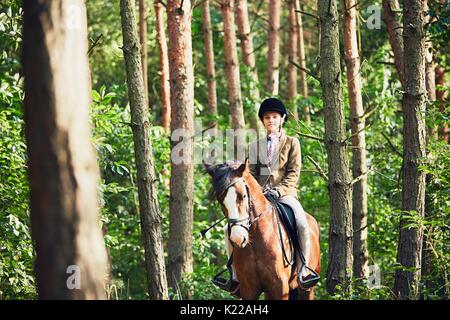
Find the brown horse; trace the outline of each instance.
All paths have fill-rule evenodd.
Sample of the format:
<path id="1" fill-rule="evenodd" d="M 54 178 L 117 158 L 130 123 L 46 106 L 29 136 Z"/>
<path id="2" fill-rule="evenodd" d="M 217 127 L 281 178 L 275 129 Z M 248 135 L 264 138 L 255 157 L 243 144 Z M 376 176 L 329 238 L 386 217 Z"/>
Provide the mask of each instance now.
<path id="1" fill-rule="evenodd" d="M 244 164 L 222 164 L 215 166 L 206 166 L 207 171 L 213 178 L 213 186 L 216 197 L 221 205 L 224 214 L 228 221 L 229 235 L 230 241 L 233 245 L 233 265 L 240 284 L 240 293 L 243 300 L 258 299 L 263 291 L 266 299 L 288 300 L 290 295 L 299 299 L 312 300 L 314 296 L 314 287 L 305 292 L 298 287 L 297 276 L 296 272 L 292 272 L 292 266 L 287 263 L 283 255 L 281 243 L 284 242 L 285 253 L 288 257 L 292 257 L 292 251 L 284 226 L 280 232 L 278 217 L 271 203 L 266 199 L 259 184 L 250 172 L 247 159 Z M 320 274 L 320 262 L 319 229 L 316 220 L 307 213 L 307 220 L 310 227 L 311 243 L 309 267 Z"/>

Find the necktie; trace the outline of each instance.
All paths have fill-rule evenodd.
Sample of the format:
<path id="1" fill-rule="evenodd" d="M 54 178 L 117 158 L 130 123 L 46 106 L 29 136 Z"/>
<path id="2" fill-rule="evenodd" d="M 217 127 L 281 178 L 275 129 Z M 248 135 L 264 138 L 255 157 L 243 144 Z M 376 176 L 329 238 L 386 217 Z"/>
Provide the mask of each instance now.
<path id="1" fill-rule="evenodd" d="M 268 140 L 268 144 L 269 144 L 267 156 L 268 158 L 269 166 L 271 165 L 273 149 L 274 145 L 274 139 L 272 139 L 269 135 Z"/>

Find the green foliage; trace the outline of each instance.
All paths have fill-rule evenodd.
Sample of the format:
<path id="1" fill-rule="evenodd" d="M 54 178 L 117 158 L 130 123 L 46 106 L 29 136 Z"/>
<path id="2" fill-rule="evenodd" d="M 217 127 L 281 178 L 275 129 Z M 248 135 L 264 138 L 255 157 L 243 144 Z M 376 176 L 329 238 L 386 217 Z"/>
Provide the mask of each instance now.
<path id="1" fill-rule="evenodd" d="M 368 178 L 368 232 L 369 266 L 378 266 L 381 277 L 380 286 L 372 287 L 357 279 L 338 287 L 333 295 L 326 293 L 325 282 L 328 259 L 329 200 L 327 183 L 311 160 L 315 161 L 326 175 L 328 168 L 324 143 L 299 134 L 324 137 L 323 108 L 320 83 L 308 75 L 309 98 L 298 95 L 294 105 L 301 116 L 304 103 L 310 107 L 312 122 L 310 126 L 301 121 L 287 121 L 287 133 L 300 139 L 302 151 L 302 170 L 298 194 L 303 207 L 318 220 L 320 230 L 322 278 L 316 289 L 316 299 L 393 299 L 392 289 L 394 281 L 400 216 L 407 217 L 409 227 L 420 227 L 424 229 L 427 258 L 431 268 L 423 273 L 420 289 L 424 299 L 449 298 L 450 242 L 449 236 L 450 220 L 450 152 L 448 144 L 429 138 L 428 156 L 420 168 L 428 175 L 426 217 L 420 217 L 415 212 L 401 213 L 402 122 L 401 105 L 402 93 L 395 68 L 391 65 L 392 55 L 384 24 L 380 30 L 370 30 L 365 26 L 366 10 L 374 1 L 362 1 L 359 28 L 362 61 L 363 99 L 367 117 L 366 122 L 367 162 L 372 171 Z M 101 173 L 100 198 L 104 238 L 111 262 L 111 282 L 107 288 L 110 299 L 148 299 L 140 223 L 132 131 L 130 127 L 130 111 L 126 92 L 119 7 L 118 1 L 93 0 L 87 2 L 90 46 L 99 38 L 90 55 L 93 87 L 91 117 L 93 143 L 96 149 Z M 22 11 L 20 1 L 4 0 L 0 12 L 0 299 L 36 298 L 36 292 L 32 266 L 35 255 L 31 240 L 28 201 L 28 184 L 26 174 L 26 151 L 22 102 L 24 97 L 20 60 Z M 201 237 L 199 233 L 224 215 L 217 201 L 209 197 L 211 182 L 202 165 L 195 166 L 194 220 L 193 244 L 194 270 L 169 292 L 172 299 L 191 297 L 195 299 L 232 299 L 230 295 L 214 286 L 210 280 L 225 267 L 226 261 L 223 222 Z M 155 14 L 149 4 L 148 33 L 148 63 L 149 97 L 152 123 L 151 137 L 158 188 L 158 199 L 163 218 L 163 240 L 167 248 L 169 225 L 170 135 L 158 126 L 161 112 L 159 55 L 156 37 Z M 246 121 L 259 103 L 250 93 L 253 87 L 258 87 L 262 99 L 268 95 L 264 88 L 267 65 L 267 22 L 256 14 L 258 5 L 250 3 L 252 29 L 259 83 L 253 83 L 249 69 L 241 62 L 240 70 Z M 205 115 L 208 103 L 201 10 L 199 6 L 193 10 L 192 24 L 193 60 L 195 67 L 195 117 L 205 124 L 213 119 Z M 212 3 L 211 12 L 217 86 L 219 127 L 223 132 L 230 127 L 222 26 L 220 9 Z M 440 66 L 448 67 L 448 4 L 443 6 L 431 1 L 430 15 L 437 18 L 428 29 Z M 319 76 L 317 39 L 318 35 L 317 20 L 303 15 L 305 30 L 309 31 L 313 44 L 307 47 L 307 69 Z M 427 126 L 433 128 L 449 122 L 449 110 L 441 111 L 437 102 L 427 107 Z M 283 61 L 280 66 L 280 99 L 285 98 L 287 62 Z M 343 100 L 347 120 L 349 115 L 344 63 L 343 65 Z M 282 25 L 285 42 L 287 40 L 286 25 Z"/>
<path id="2" fill-rule="evenodd" d="M 34 255 L 29 226 L 28 187 L 26 172 L 26 151 L 22 105 L 23 96 L 23 81 L 19 73 L 20 68 L 19 55 L 22 40 L 21 31 L 22 11 L 17 1 L 6 1 L 5 6 L 0 9 L 0 299 L 17 299 L 34 298 L 36 294 L 34 279 L 32 275 L 32 263 Z"/>

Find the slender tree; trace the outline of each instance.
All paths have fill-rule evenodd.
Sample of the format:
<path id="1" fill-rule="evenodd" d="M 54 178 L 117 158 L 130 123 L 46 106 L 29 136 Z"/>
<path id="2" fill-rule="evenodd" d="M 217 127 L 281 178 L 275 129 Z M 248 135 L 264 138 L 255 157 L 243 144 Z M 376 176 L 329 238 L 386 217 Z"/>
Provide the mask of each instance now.
<path id="1" fill-rule="evenodd" d="M 268 93 L 274 96 L 278 95 L 279 91 L 279 70 L 280 48 L 280 27 L 281 5 L 280 0 L 269 0 L 269 24 L 268 47 L 268 54 L 267 61 L 268 65 L 267 70 L 267 87 L 266 89 Z"/>
<path id="2" fill-rule="evenodd" d="M 389 36 L 389 40 L 394 54 L 394 61 L 399 77 L 400 81 L 403 87 L 405 82 L 403 49 L 404 47 L 402 33 L 403 35 L 403 27 L 397 17 L 397 14 L 400 10 L 400 8 L 398 0 L 382 0 L 383 10 L 383 17 L 386 24 Z"/>
<path id="3" fill-rule="evenodd" d="M 420 276 L 423 230 L 419 227 L 405 227 L 408 222 L 407 215 L 411 213 L 420 217 L 424 217 L 425 197 L 425 173 L 418 169 L 422 161 L 426 156 L 425 145 L 426 130 L 424 117 L 426 100 L 425 69 L 424 5 L 422 0 L 405 0 L 403 10 L 404 43 L 405 81 L 403 100 L 403 118 L 404 124 L 403 135 L 404 139 L 403 146 L 403 174 L 402 207 L 403 215 L 400 222 L 400 233 L 397 257 L 397 261 L 402 268 L 396 271 L 395 286 L 395 293 L 399 299 L 417 298 Z"/>
<path id="4" fill-rule="evenodd" d="M 298 38 L 299 50 L 298 48 L 299 58 L 300 67 L 304 70 L 300 70 L 300 82 L 301 94 L 305 100 L 308 98 L 307 73 L 305 72 L 306 68 L 306 56 L 304 36 L 304 32 L 303 21 L 301 13 L 297 13 Z M 307 103 L 303 103 L 302 113 L 303 111 L 302 117 L 306 124 L 309 125 L 311 124 L 311 120 L 309 107 Z M 297 10 L 301 8 L 297 0 L 296 1 L 296 6 Z"/>
<path id="5" fill-rule="evenodd" d="M 238 57 L 236 43 L 236 34 L 234 18 L 234 0 L 221 0 L 221 8 L 223 21 L 224 41 L 225 49 L 226 71 L 231 116 L 233 129 L 245 128 L 245 124 L 241 93 L 240 84 L 240 77 Z"/>
<path id="6" fill-rule="evenodd" d="M 23 61 L 25 80 L 25 124 L 28 155 L 28 168 L 30 187 L 31 229 L 36 252 L 35 269 L 39 299 L 106 299 L 105 283 L 108 273 L 108 261 L 98 217 L 98 195 L 99 172 L 94 150 L 91 144 L 89 121 L 90 88 L 88 58 L 86 8 L 82 0 L 60 1 L 50 0 L 44 1 L 24 0 L 24 20 Z M 70 14 L 76 8 L 78 13 L 76 22 Z"/>
<path id="7" fill-rule="evenodd" d="M 347 286 L 352 276 L 353 257 L 352 252 L 353 247 L 352 210 L 350 177 L 347 150 L 344 142 L 346 138 L 342 97 L 341 70 L 340 63 L 337 0 L 318 0 L 318 12 L 320 19 L 321 32 L 320 41 L 320 62 L 322 94 L 324 103 L 325 140 L 328 159 L 328 172 L 330 199 L 329 255 L 326 286 L 330 293 L 335 291 L 336 285 L 340 284 L 344 286 L 344 290 L 348 290 Z"/>
<path id="8" fill-rule="evenodd" d="M 194 133 L 194 79 L 192 57 L 191 18 L 191 2 L 187 0 L 169 0 L 167 4 L 169 39 L 169 60 L 172 110 L 171 117 L 172 145 L 172 153 L 170 189 L 170 218 L 168 271 L 169 283 L 172 288 L 177 288 L 180 281 L 185 273 L 193 272 L 192 243 L 193 219 L 193 189 L 194 177 L 193 154 L 193 143 L 191 138 Z M 181 128 L 183 136 L 177 134 Z M 178 161 L 180 156 L 183 161 Z M 176 152 L 181 148 L 182 152 Z"/>
<path id="9" fill-rule="evenodd" d="M 445 107 L 448 106 L 447 97 L 448 99 L 448 91 L 444 89 L 439 89 L 445 85 L 445 69 L 441 66 L 437 66 L 435 71 L 436 81 L 436 85 L 438 88 L 436 92 L 436 98 L 439 103 L 440 108 L 440 112 L 445 113 Z M 448 143 L 449 139 L 449 132 L 448 123 L 443 123 L 438 130 L 439 138 Z"/>
<path id="10" fill-rule="evenodd" d="M 249 115 L 251 125 L 254 129 L 262 131 L 264 130 L 262 123 L 258 120 L 257 113 L 260 102 L 260 93 L 258 87 L 258 75 L 256 66 L 256 62 L 253 44 L 253 36 L 251 32 L 248 14 L 248 7 L 247 0 L 236 0 L 236 21 L 240 42 L 244 64 L 249 68 L 250 76 L 250 97 L 253 102 L 254 108 Z"/>
<path id="11" fill-rule="evenodd" d="M 298 49 L 299 47 L 298 42 L 299 30 L 296 9 L 296 0 L 290 0 L 287 2 L 288 8 L 289 31 L 288 38 L 288 59 L 290 63 L 288 65 L 288 100 L 291 107 L 291 110 L 295 118 L 298 119 L 297 103 L 296 103 L 298 93 L 297 88 L 297 68 L 294 64 L 298 64 Z"/>
<path id="12" fill-rule="evenodd" d="M 168 299 L 167 281 L 165 271 L 163 242 L 162 235 L 162 216 L 158 205 L 156 177 L 154 167 L 150 131 L 151 125 L 149 121 L 148 106 L 145 96 L 142 74 L 142 64 L 140 58 L 140 49 L 136 24 L 134 0 L 120 0 L 120 7 L 123 41 L 123 48 L 127 78 L 128 95 L 131 113 L 131 125 L 133 133 L 134 149 L 136 162 L 140 217 L 145 253 L 145 260 L 148 283 L 148 292 L 151 299 Z"/>
<path id="13" fill-rule="evenodd" d="M 159 50 L 160 69 L 161 75 L 160 81 L 161 89 L 162 115 L 162 125 L 164 129 L 168 130 L 170 126 L 171 116 L 170 88 L 169 77 L 169 67 L 168 50 L 165 29 L 165 19 L 164 15 L 165 9 L 160 0 L 154 0 L 154 7 L 156 15 L 156 21 L 157 39 Z"/>
<path id="14" fill-rule="evenodd" d="M 202 4 L 202 19 L 204 39 L 205 51 L 206 69 L 206 73 L 208 84 L 208 112 L 211 117 L 215 118 L 217 115 L 217 100 L 215 66 L 215 60 L 213 46 L 213 37 L 211 27 L 210 7 L 209 0 L 205 0 Z M 216 127 L 218 122 L 214 120 L 209 124 Z"/>
<path id="15" fill-rule="evenodd" d="M 365 121 L 363 117 L 364 112 L 362 96 L 362 85 L 359 54 L 357 38 L 357 16 L 358 12 L 356 0 L 344 0 L 344 44 L 345 58 L 347 69 L 347 78 L 349 97 L 351 121 L 352 143 L 352 168 L 353 178 L 362 177 L 353 186 L 353 202 L 352 206 L 353 214 L 352 218 L 354 231 L 353 236 L 353 273 L 356 278 L 366 278 L 368 274 L 367 223 L 367 169 L 366 154 L 365 131 Z"/>
<path id="16" fill-rule="evenodd" d="M 148 105 L 148 63 L 147 58 L 148 54 L 147 45 L 147 9 L 145 0 L 139 0 L 139 36 L 141 48 L 141 53 L 142 73 L 143 77 L 144 89 L 145 94 L 147 103 Z"/>

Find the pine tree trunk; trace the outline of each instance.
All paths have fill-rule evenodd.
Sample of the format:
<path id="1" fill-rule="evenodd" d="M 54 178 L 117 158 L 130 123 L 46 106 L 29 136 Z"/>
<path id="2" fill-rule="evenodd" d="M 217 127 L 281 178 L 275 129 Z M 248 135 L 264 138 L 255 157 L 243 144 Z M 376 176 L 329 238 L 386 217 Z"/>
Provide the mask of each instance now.
<path id="1" fill-rule="evenodd" d="M 436 93 L 436 98 L 440 103 L 440 112 L 444 113 L 445 112 L 446 102 L 447 104 L 448 91 L 444 89 L 445 90 L 437 90 Z M 445 84 L 445 71 L 443 67 L 441 66 L 437 66 L 435 70 L 436 82 L 436 86 L 444 86 Z M 444 141 L 448 144 L 449 138 L 449 132 L 448 123 L 443 123 L 438 130 L 438 134 L 440 139 Z"/>
<path id="2" fill-rule="evenodd" d="M 364 111 L 362 97 L 362 84 L 360 68 L 360 61 L 357 38 L 357 17 L 358 11 L 356 5 L 356 0 L 344 0 L 344 43 L 345 59 L 347 67 L 347 77 L 351 119 L 352 145 L 352 171 L 354 179 L 362 175 L 361 179 L 353 185 L 353 202 L 352 206 L 353 210 L 353 227 L 354 231 L 353 236 L 353 269 L 354 277 L 359 278 L 367 278 L 368 274 L 367 223 L 367 175 L 366 149 L 365 136 L 365 121 L 363 117 Z"/>
<path id="3" fill-rule="evenodd" d="M 215 61 L 213 47 L 213 39 L 211 27 L 210 8 L 209 0 L 205 0 L 202 4 L 202 19 L 204 39 L 205 51 L 206 69 L 206 73 L 208 84 L 208 114 L 214 119 L 217 115 L 217 99 L 215 67 Z M 211 126 L 217 127 L 217 121 L 215 120 L 208 124 Z"/>
<path id="4" fill-rule="evenodd" d="M 36 251 L 35 270 L 39 299 L 106 299 L 105 282 L 108 275 L 108 259 L 100 227 L 98 201 L 99 172 L 94 150 L 91 144 L 91 134 L 89 124 L 90 89 L 88 58 L 86 9 L 83 0 L 62 1 L 44 1 L 24 0 L 24 18 L 23 62 L 25 79 L 25 129 L 27 144 L 32 236 Z M 77 8 L 79 14 L 75 25 L 70 14 L 72 8 Z"/>
<path id="5" fill-rule="evenodd" d="M 299 58 L 300 66 L 304 69 L 299 71 L 300 73 L 300 82 L 301 94 L 304 100 L 308 98 L 307 74 L 304 70 L 306 69 L 306 56 L 304 36 L 302 14 L 297 12 L 298 37 L 299 48 L 298 53 L 299 51 Z M 302 110 L 302 117 L 305 122 L 308 126 L 311 124 L 311 120 L 309 107 L 307 103 L 304 103 Z M 296 0 L 296 8 L 300 10 L 300 5 L 298 4 L 298 0 Z"/>
<path id="6" fill-rule="evenodd" d="M 426 157 L 425 145 L 426 131 L 424 114 L 426 101 L 425 68 L 424 8 L 422 0 L 404 0 L 403 16 L 405 55 L 405 84 L 403 98 L 403 112 L 404 124 L 403 135 L 404 139 L 403 154 L 403 175 L 402 208 L 404 212 L 413 212 L 420 217 L 424 217 L 425 195 L 425 174 L 419 170 L 422 159 Z M 418 287 L 420 278 L 422 243 L 423 232 L 421 228 L 405 228 L 406 218 L 402 217 L 400 224 L 400 231 L 397 262 L 408 270 L 398 269 L 396 273 L 395 286 L 394 291 L 399 299 L 413 299 L 418 298 Z"/>
<path id="7" fill-rule="evenodd" d="M 277 96 L 279 92 L 279 70 L 280 48 L 280 23 L 281 7 L 280 0 L 269 0 L 269 24 L 268 47 L 268 56 L 267 61 L 268 65 L 267 70 L 267 92 L 273 96 Z"/>
<path id="8" fill-rule="evenodd" d="M 342 96 L 341 71 L 339 49 L 339 38 L 337 4 L 337 0 L 318 0 L 318 13 L 321 21 L 320 58 L 321 82 L 323 93 L 325 132 L 325 140 L 328 158 L 328 172 L 330 199 L 329 259 L 326 285 L 328 292 L 333 293 L 339 283 L 345 292 L 349 290 L 347 286 L 352 276 L 353 257 L 352 252 L 353 247 L 352 210 L 350 177 L 347 150 L 343 142 L 346 138 L 345 125 Z"/>
<path id="9" fill-rule="evenodd" d="M 427 95 L 427 105 L 430 106 L 436 101 L 436 87 L 435 64 L 432 49 L 431 39 L 428 37 L 425 41 L 425 80 Z M 430 246 L 428 237 L 432 231 L 432 227 L 428 226 L 427 230 L 423 235 L 422 257 L 421 266 L 422 266 L 421 273 L 421 277 L 426 279 L 432 272 L 433 268 L 432 261 L 433 255 L 431 246 Z M 430 195 L 426 194 L 425 201 L 425 208 L 424 213 L 427 220 L 432 219 L 433 203 Z M 433 140 L 438 140 L 438 130 L 434 127 L 428 127 L 427 129 L 428 135 L 428 141 Z M 432 179 L 433 175 L 429 172 L 426 176 L 425 181 L 427 186 Z M 431 17 L 427 13 L 425 17 L 425 24 L 429 24 L 431 21 Z M 428 12 L 429 9 L 427 0 L 424 0 L 424 11 Z M 424 284 L 424 287 L 431 288 L 431 281 L 427 280 Z"/>
<path id="10" fill-rule="evenodd" d="M 191 138 L 194 134 L 194 79 L 192 57 L 191 22 L 191 2 L 187 0 L 168 0 L 167 5 L 169 37 L 169 60 L 172 110 L 171 119 L 171 130 L 173 134 L 178 129 L 184 129 L 182 140 L 176 139 L 172 141 L 172 153 L 183 142 L 183 157 L 187 161 L 176 163 L 172 154 L 170 189 L 170 219 L 168 271 L 169 283 L 172 288 L 177 288 L 185 273 L 193 272 L 192 243 L 193 221 L 194 168 L 193 163 L 193 142 Z"/>
<path id="11" fill-rule="evenodd" d="M 295 119 L 298 119 L 297 102 L 297 68 L 293 63 L 298 64 L 298 36 L 299 34 L 296 9 L 296 0 L 289 0 L 287 4 L 288 4 L 288 17 L 289 23 L 288 46 L 288 62 L 289 60 L 288 69 L 288 97 L 289 105 Z"/>
<path id="12" fill-rule="evenodd" d="M 168 291 L 165 270 L 162 231 L 162 218 L 157 199 L 157 189 L 152 150 L 148 106 L 146 102 L 142 75 L 139 40 L 136 28 L 135 6 L 133 0 L 120 0 L 120 7 L 123 38 L 123 48 L 127 78 L 128 95 L 131 113 L 131 125 L 133 133 L 134 148 L 136 165 L 141 227 L 145 252 L 145 260 L 148 284 L 148 292 L 151 299 L 168 299 Z"/>
<path id="13" fill-rule="evenodd" d="M 141 55 L 142 71 L 144 86 L 144 90 L 146 98 L 147 104 L 148 106 L 148 74 L 147 51 L 147 10 L 145 0 L 139 0 L 139 34 L 141 49 Z"/>
<path id="14" fill-rule="evenodd" d="M 425 79 L 428 102 L 429 105 L 433 104 L 436 100 L 436 80 L 435 69 L 436 67 L 433 54 L 432 39 L 428 38 L 425 41 Z M 428 24 L 432 22 L 430 16 L 428 13 L 429 8 L 428 5 L 428 0 L 424 0 L 424 9 L 427 13 L 425 17 L 425 24 Z M 428 128 L 429 138 L 437 141 L 438 135 L 437 131 L 432 128 Z"/>
<path id="15" fill-rule="evenodd" d="M 260 97 L 258 86 L 258 78 L 255 55 L 253 45 L 253 37 L 251 32 L 248 14 L 248 7 L 247 0 L 237 0 L 236 5 L 236 22 L 242 51 L 243 61 L 250 71 L 250 79 L 251 83 L 250 90 L 250 98 L 253 103 L 254 107 L 250 114 L 250 122 L 253 129 L 260 131 L 264 131 L 264 128 L 257 115 L 259 109 Z"/>
<path id="16" fill-rule="evenodd" d="M 224 41 L 225 49 L 226 71 L 231 116 L 233 129 L 245 128 L 245 124 L 242 100 L 241 94 L 239 64 L 236 43 L 236 35 L 234 17 L 234 0 L 221 0 L 221 8 L 223 21 Z"/>
<path id="17" fill-rule="evenodd" d="M 400 8 L 398 0 L 383 0 L 383 17 L 386 24 L 389 36 L 389 40 L 394 54 L 394 61 L 399 77 L 402 87 L 405 83 L 404 62 L 404 53 L 403 35 L 403 27 L 400 22 L 397 18 L 397 12 Z"/>
<path id="18" fill-rule="evenodd" d="M 162 125 L 165 130 L 169 130 L 170 126 L 171 118 L 171 108 L 170 91 L 169 68 L 168 50 L 165 31 L 165 24 L 164 13 L 165 9 L 159 0 L 154 0 L 154 7 L 156 16 L 157 36 L 157 40 L 160 54 L 159 59 L 161 67 L 160 71 L 161 75 L 160 81 L 161 87 L 162 118 Z"/>

